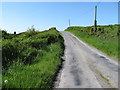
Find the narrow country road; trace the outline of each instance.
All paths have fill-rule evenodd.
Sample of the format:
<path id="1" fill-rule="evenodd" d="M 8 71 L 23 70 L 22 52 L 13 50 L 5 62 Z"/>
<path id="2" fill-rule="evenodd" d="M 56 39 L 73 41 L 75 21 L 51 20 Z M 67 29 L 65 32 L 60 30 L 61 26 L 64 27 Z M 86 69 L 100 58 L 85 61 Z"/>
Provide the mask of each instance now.
<path id="1" fill-rule="evenodd" d="M 116 61 L 112 60 L 96 49 L 92 47 L 80 40 L 75 36 L 69 32 L 64 31 L 62 32 L 61 32 L 64 38 L 65 42 L 65 53 L 64 58 L 65 60 L 63 64 L 63 67 L 60 72 L 55 83 L 55 88 L 118 88 L 118 64 Z"/>

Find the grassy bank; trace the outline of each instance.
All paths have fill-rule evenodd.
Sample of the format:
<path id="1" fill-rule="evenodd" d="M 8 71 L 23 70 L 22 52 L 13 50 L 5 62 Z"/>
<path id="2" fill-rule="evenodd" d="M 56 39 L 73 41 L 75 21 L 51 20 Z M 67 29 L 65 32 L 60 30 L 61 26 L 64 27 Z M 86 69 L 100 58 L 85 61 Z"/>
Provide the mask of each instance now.
<path id="1" fill-rule="evenodd" d="M 61 57 L 63 55 L 64 49 L 64 45 L 63 43 L 64 41 L 62 37 L 58 31 L 54 28 L 52 28 L 52 29 L 41 32 L 36 31 L 32 29 L 29 30 L 20 34 L 5 34 L 5 32 L 3 32 L 2 42 L 2 46 L 3 54 L 2 52 L 3 58 L 3 81 L 2 79 L 3 88 L 51 88 L 57 71 L 62 62 Z"/>
<path id="2" fill-rule="evenodd" d="M 118 30 L 118 25 L 107 25 L 105 26 L 98 26 L 97 30 L 96 32 L 93 28 L 93 26 L 86 27 L 72 26 L 74 27 L 69 27 L 64 31 L 68 31 L 72 33 L 82 40 L 91 45 L 95 47 L 108 55 L 117 60 L 118 60 L 118 35 L 119 37 L 118 33 L 119 35 Z"/>

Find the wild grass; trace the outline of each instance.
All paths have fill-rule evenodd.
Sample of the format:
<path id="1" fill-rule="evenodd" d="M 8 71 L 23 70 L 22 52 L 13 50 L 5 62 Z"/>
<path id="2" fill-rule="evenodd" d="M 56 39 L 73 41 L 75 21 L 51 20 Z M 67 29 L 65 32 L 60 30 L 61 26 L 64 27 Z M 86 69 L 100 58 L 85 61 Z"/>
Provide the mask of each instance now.
<path id="1" fill-rule="evenodd" d="M 25 65 L 22 63 L 18 62 L 13 63 L 7 71 L 3 77 L 3 83 L 3 87 L 16 88 L 51 88 L 51 87 L 55 73 L 56 72 L 58 68 L 61 63 L 61 61 L 60 54 L 62 53 L 62 49 L 60 48 L 60 44 L 58 43 L 54 43 L 47 47 L 49 50 L 47 51 L 43 50 L 39 50 L 38 52 L 43 54 L 42 58 L 39 54 L 35 59 L 36 59 L 36 63 L 35 61 L 32 65 Z M 8 81 L 7 83 L 4 83 L 5 80 L 9 80 Z"/>
<path id="2" fill-rule="evenodd" d="M 24 33 L 17 35 L 11 39 L 12 38 L 7 38 L 6 40 L 3 36 L 3 55 L 4 53 L 3 61 L 4 65 L 3 69 L 3 73 L 2 80 L 3 88 L 52 88 L 52 85 L 57 71 L 62 62 L 61 57 L 63 55 L 64 49 L 64 45 L 63 43 L 64 41 L 62 37 L 58 31 L 53 29 L 42 32 L 36 32 L 32 31 L 28 32 L 24 32 Z M 10 56 L 8 54 L 12 55 L 12 57 L 8 57 Z M 16 43 L 20 42 L 19 43 L 19 44 Z M 9 52 L 6 51 L 9 50 Z M 16 57 L 14 56 L 15 54 L 16 56 Z M 8 41 L 10 40 L 11 42 Z M 12 53 L 9 53 L 10 52 Z M 9 56 L 6 56 L 7 55 Z"/>
<path id="3" fill-rule="evenodd" d="M 73 26 L 74 27 L 69 27 L 64 31 L 68 31 L 72 33 L 82 40 L 91 45 L 100 50 L 106 54 L 110 56 L 116 60 L 118 60 L 118 38 L 117 34 L 118 30 L 118 25 L 109 25 L 105 26 L 98 26 L 98 30 L 100 28 L 103 30 L 99 31 L 94 32 L 96 31 L 92 31 L 90 30 L 94 27 L 90 26 L 92 27 L 75 27 Z"/>

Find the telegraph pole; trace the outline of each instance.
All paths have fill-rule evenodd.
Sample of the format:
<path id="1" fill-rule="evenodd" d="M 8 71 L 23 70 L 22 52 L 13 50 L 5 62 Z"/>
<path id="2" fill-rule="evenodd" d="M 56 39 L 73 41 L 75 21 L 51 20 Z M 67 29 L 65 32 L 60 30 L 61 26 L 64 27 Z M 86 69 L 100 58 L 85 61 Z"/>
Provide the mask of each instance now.
<path id="1" fill-rule="evenodd" d="M 69 20 L 69 28 L 70 26 L 70 18 Z"/>
<path id="2" fill-rule="evenodd" d="M 94 26 L 94 31 L 97 31 L 97 6 L 95 6 L 95 13 Z"/>

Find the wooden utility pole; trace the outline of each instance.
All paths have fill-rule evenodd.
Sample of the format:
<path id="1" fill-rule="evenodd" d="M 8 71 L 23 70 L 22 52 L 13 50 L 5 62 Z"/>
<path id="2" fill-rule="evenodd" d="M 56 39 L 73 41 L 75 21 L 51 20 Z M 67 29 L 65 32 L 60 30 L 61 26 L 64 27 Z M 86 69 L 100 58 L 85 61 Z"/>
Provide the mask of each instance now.
<path id="1" fill-rule="evenodd" d="M 70 26 L 70 18 L 69 20 L 69 28 Z"/>
<path id="2" fill-rule="evenodd" d="M 97 31 L 97 6 L 95 6 L 95 13 L 94 26 L 94 31 Z"/>

